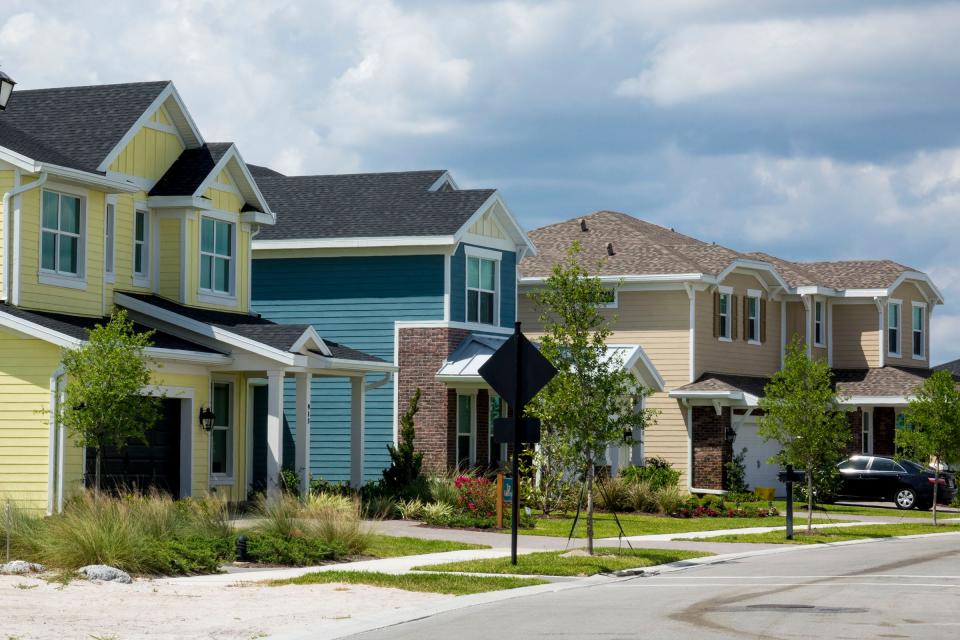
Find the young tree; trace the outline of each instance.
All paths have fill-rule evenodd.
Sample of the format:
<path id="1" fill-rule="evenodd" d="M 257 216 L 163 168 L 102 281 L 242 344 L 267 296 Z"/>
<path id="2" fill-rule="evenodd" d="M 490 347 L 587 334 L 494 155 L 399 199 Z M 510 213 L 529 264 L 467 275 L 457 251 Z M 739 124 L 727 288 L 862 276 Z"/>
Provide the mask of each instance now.
<path id="1" fill-rule="evenodd" d="M 621 440 L 625 431 L 643 428 L 648 423 L 649 411 L 637 409 L 643 391 L 629 372 L 622 370 L 622 359 L 608 354 L 606 342 L 611 333 L 608 322 L 598 310 L 610 300 L 611 291 L 597 277 L 591 277 L 579 263 L 580 246 L 575 242 L 564 262 L 555 265 L 544 289 L 533 294 L 545 333 L 540 341 L 540 350 L 559 372 L 527 408 L 527 413 L 542 421 L 541 451 L 545 451 L 544 462 L 569 474 L 585 471 L 588 552 L 593 554 L 593 488 L 596 462 L 603 457 L 608 446 Z"/>
<path id="2" fill-rule="evenodd" d="M 393 495 L 400 497 L 414 497 L 408 494 L 414 490 L 422 469 L 423 453 L 415 451 L 414 445 L 415 431 L 414 419 L 419 409 L 419 403 L 422 392 L 418 386 L 409 402 L 407 411 L 400 417 L 399 440 L 398 447 L 388 443 L 388 449 L 392 462 L 391 466 L 383 471 L 384 485 Z"/>
<path id="3" fill-rule="evenodd" d="M 776 440 L 782 447 L 780 454 L 770 461 L 791 465 L 806 472 L 808 500 L 807 531 L 812 534 L 813 498 L 813 480 L 815 471 L 829 467 L 841 458 L 852 435 L 845 413 L 839 408 L 836 396 L 831 385 L 831 370 L 824 359 L 812 360 L 807 357 L 804 345 L 796 337 L 787 347 L 784 366 L 765 387 L 764 397 L 758 402 L 764 413 L 759 419 L 758 434 L 766 440 Z"/>
<path id="4" fill-rule="evenodd" d="M 137 333 L 123 310 L 117 310 L 107 324 L 95 326 L 89 333 L 87 341 L 78 349 L 64 350 L 62 362 L 65 376 L 65 390 L 66 401 L 58 404 L 58 421 L 65 426 L 78 444 L 95 450 L 95 491 L 99 493 L 101 486 L 101 464 L 103 447 L 112 446 L 122 450 L 130 440 L 146 441 L 146 434 L 156 423 L 160 416 L 160 398 L 142 394 L 142 389 L 151 382 L 150 361 L 144 356 L 144 349 L 150 346 L 153 332 Z"/>
<path id="5" fill-rule="evenodd" d="M 905 418 L 910 428 L 898 429 L 896 435 L 897 445 L 911 451 L 916 455 L 925 459 L 917 461 L 926 464 L 932 457 L 934 461 L 933 522 L 937 526 L 937 497 L 942 463 L 955 461 L 960 453 L 960 393 L 949 371 L 936 371 L 915 390 L 915 395 L 904 412 Z"/>

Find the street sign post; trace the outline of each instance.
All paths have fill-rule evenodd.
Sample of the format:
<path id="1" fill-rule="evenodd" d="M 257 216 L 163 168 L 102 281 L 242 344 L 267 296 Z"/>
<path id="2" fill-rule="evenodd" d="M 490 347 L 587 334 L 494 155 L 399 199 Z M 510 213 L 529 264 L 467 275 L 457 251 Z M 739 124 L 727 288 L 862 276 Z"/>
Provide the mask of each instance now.
<path id="1" fill-rule="evenodd" d="M 513 565 L 517 565 L 517 552 L 519 509 L 519 465 L 518 458 L 522 443 L 539 441 L 540 422 L 523 416 L 524 406 L 558 373 L 553 366 L 521 332 L 521 323 L 516 321 L 513 335 L 479 368 L 479 374 L 501 398 L 506 399 L 513 411 L 513 418 L 495 420 L 494 435 L 496 442 L 512 442 L 513 448 L 511 481 L 512 499 L 511 532 L 511 560 Z M 506 490 L 506 479 L 504 479 L 504 493 Z"/>
<path id="2" fill-rule="evenodd" d="M 778 473 L 778 479 L 786 485 L 786 540 L 793 540 L 793 482 L 805 482 L 806 474 L 802 471 L 795 471 L 791 465 L 787 465 L 786 470 Z"/>

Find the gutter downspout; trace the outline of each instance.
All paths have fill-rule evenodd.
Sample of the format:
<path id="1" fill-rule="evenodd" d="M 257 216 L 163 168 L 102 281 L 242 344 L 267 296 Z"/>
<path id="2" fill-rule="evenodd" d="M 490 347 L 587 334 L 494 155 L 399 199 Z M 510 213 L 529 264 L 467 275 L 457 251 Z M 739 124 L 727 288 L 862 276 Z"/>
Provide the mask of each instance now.
<path id="1" fill-rule="evenodd" d="M 3 257 L 2 280 L 0 280 L 0 301 L 9 302 L 10 296 L 10 270 L 7 266 L 12 266 L 10 255 L 10 222 L 11 218 L 10 211 L 10 205 L 13 198 L 27 191 L 43 186 L 47 180 L 49 174 L 45 171 L 40 173 L 38 179 L 26 185 L 20 185 L 5 193 L 2 200 L 3 230 Z M 13 230 L 19 235 L 19 227 Z"/>
<path id="2" fill-rule="evenodd" d="M 383 375 L 383 378 L 367 384 L 365 386 L 365 390 L 368 391 L 382 387 L 391 382 L 392 382 L 394 376 L 393 372 L 388 372 Z"/>

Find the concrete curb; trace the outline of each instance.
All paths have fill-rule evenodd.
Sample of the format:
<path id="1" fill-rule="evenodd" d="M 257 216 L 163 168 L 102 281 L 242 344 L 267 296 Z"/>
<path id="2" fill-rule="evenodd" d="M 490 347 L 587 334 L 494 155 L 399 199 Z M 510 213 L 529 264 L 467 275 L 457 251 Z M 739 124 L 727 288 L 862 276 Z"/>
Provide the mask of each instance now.
<path id="1" fill-rule="evenodd" d="M 671 573 L 758 556 L 804 551 L 812 551 L 859 544 L 879 543 L 897 540 L 951 536 L 960 536 L 960 531 L 939 533 L 910 535 L 887 538 L 877 538 L 808 545 L 782 545 L 783 548 L 765 549 L 697 558 L 668 564 L 637 569 L 634 573 L 620 577 L 598 575 L 566 582 L 554 582 L 550 584 L 464 596 L 455 597 L 428 607 L 396 610 L 363 620 L 351 621 L 334 629 L 310 631 L 302 633 L 271 636 L 277 640 L 334 640 L 431 617 L 443 613 L 504 600 L 575 589 L 586 588 L 622 581 L 634 580 L 640 577 Z M 504 574 L 485 574 L 500 576 Z"/>

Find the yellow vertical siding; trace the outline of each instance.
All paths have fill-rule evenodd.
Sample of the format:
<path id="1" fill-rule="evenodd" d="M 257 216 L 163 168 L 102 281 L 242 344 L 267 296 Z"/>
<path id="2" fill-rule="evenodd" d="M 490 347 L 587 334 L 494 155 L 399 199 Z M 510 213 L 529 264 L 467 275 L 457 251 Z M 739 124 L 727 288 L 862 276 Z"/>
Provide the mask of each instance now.
<path id="1" fill-rule="evenodd" d="M 172 133 L 144 127 L 137 133 L 109 166 L 109 170 L 129 175 L 155 180 L 160 178 L 180 155 L 184 149 L 178 137 Z"/>
<path id="2" fill-rule="evenodd" d="M 158 225 L 160 234 L 159 243 L 160 250 L 159 259 L 159 294 L 169 299 L 176 301 L 180 300 L 180 284 L 181 230 L 182 220 L 173 218 L 165 218 L 160 220 Z"/>
<path id="3" fill-rule="evenodd" d="M 50 378 L 57 369 L 60 359 L 59 349 L 51 344 L 0 329 L 0 404 L 0 496 L 8 497 L 29 508 L 45 511 L 48 503 L 50 426 L 50 397 Z"/>
<path id="4" fill-rule="evenodd" d="M 833 320 L 833 367 L 838 368 L 862 368 L 879 366 L 879 315 L 873 300 L 862 304 L 837 304 L 832 306 Z"/>

